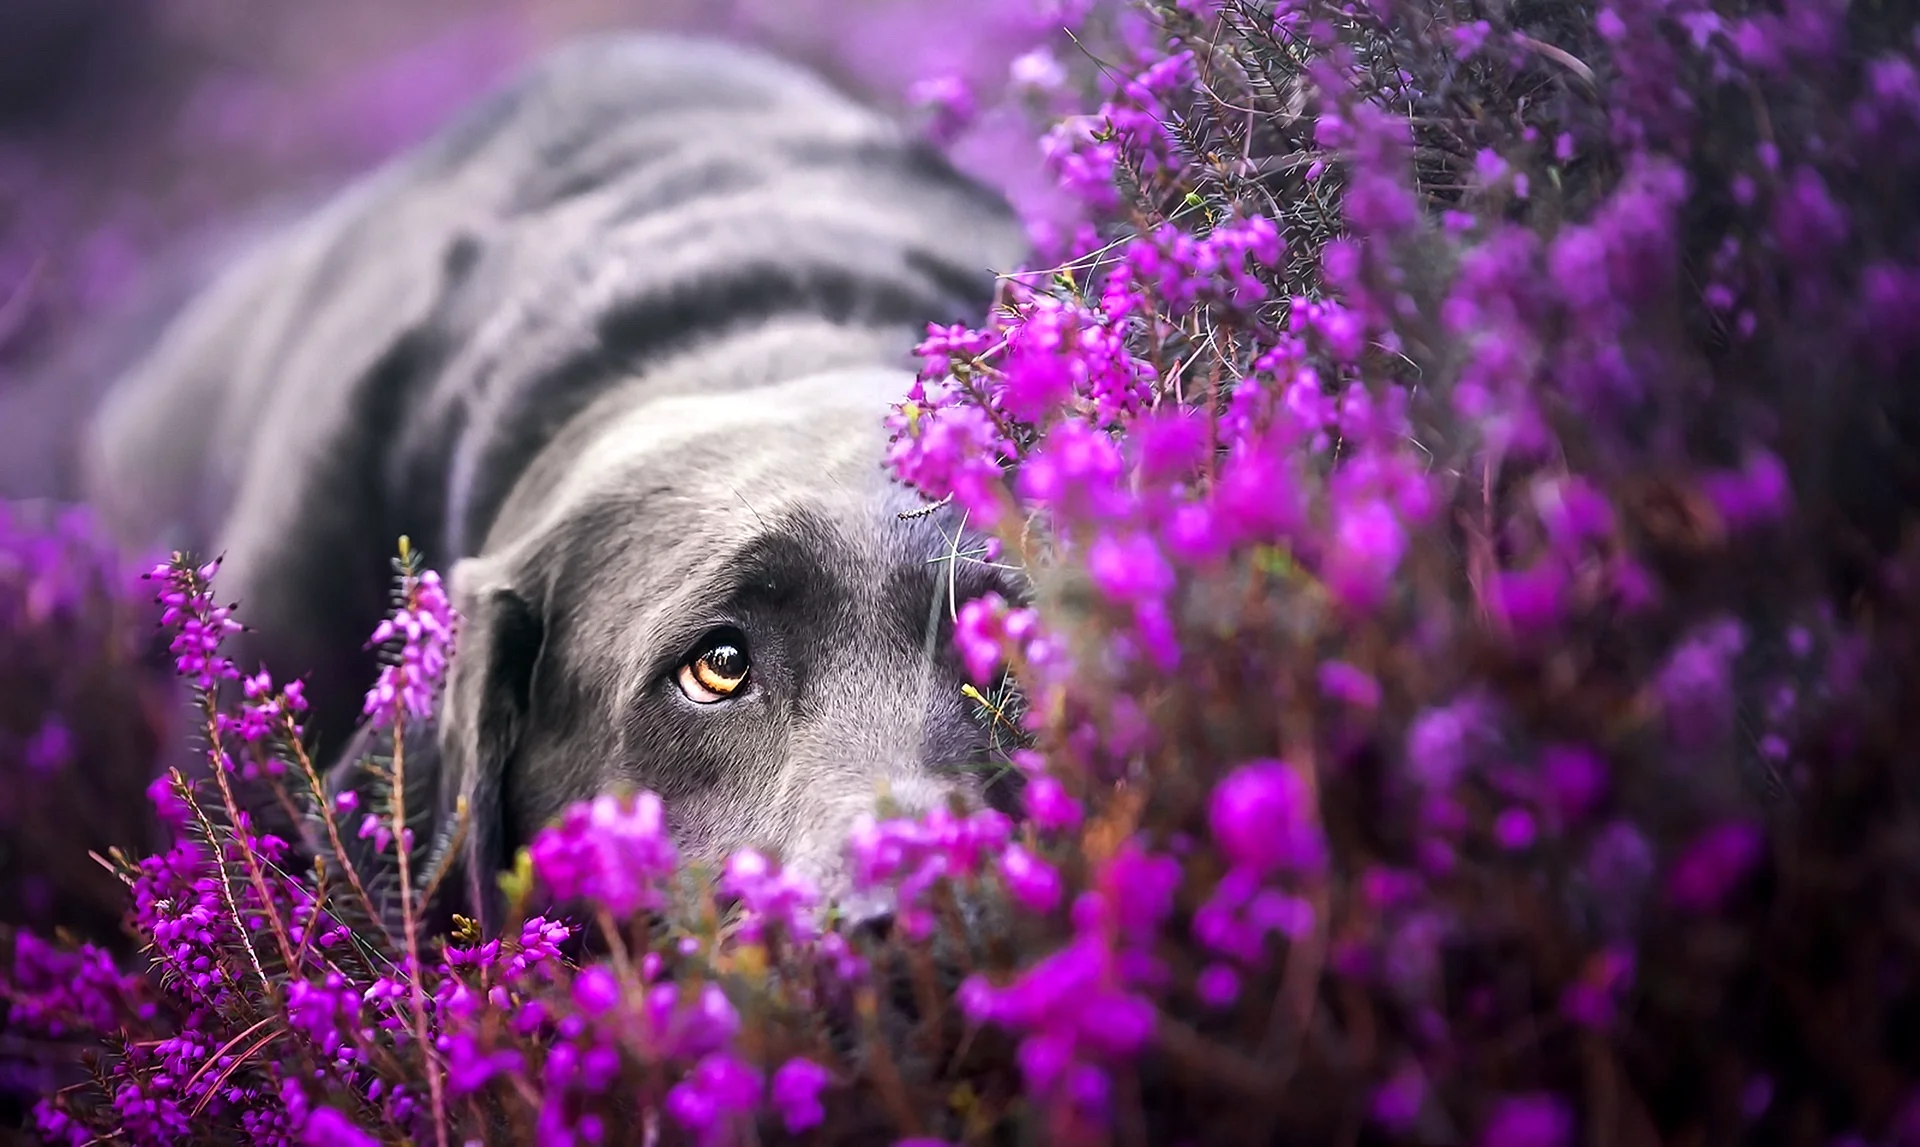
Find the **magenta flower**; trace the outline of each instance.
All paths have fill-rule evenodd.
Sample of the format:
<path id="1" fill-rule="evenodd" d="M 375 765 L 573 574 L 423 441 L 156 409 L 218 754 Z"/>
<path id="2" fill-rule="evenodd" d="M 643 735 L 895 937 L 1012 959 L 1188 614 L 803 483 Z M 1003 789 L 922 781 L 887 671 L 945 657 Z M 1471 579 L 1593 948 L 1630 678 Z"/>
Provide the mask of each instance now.
<path id="1" fill-rule="evenodd" d="M 759 1102 L 762 1081 L 759 1072 L 727 1053 L 712 1053 L 702 1058 L 689 1075 L 668 1091 L 665 1107 L 675 1120 L 695 1133 L 702 1143 L 718 1144 L 730 1140 L 725 1131 L 734 1122 L 751 1113 Z"/>
<path id="2" fill-rule="evenodd" d="M 583 897 L 607 909 L 617 917 L 625 917 L 643 909 L 657 910 L 665 906 L 665 885 L 674 873 L 679 858 L 666 826 L 664 809 L 658 796 L 648 791 L 624 798 L 608 794 L 571 806 L 557 825 L 541 830 L 529 848 L 534 871 L 560 899 Z"/>
<path id="3" fill-rule="evenodd" d="M 400 643 L 395 661 L 382 667 L 375 684 L 367 693 L 362 711 L 377 728 L 392 725 L 404 715 L 420 722 L 431 718 L 437 691 L 447 668 L 453 645 L 456 618 L 437 572 L 428 570 L 409 580 L 406 605 L 376 627 L 368 646 L 386 645 L 398 638 Z"/>
<path id="4" fill-rule="evenodd" d="M 662 1054 L 693 1058 L 719 1052 L 730 1045 L 742 1025 L 739 1013 L 718 985 L 708 982 L 692 992 L 690 1000 L 682 987 L 673 983 L 659 983 L 648 989 L 645 1005 L 648 1027 L 655 1045 Z"/>
<path id="5" fill-rule="evenodd" d="M 1381 701 L 1381 687 L 1375 678 L 1357 667 L 1344 661 L 1329 661 L 1322 664 L 1318 672 L 1318 681 L 1323 694 L 1356 708 L 1370 710 L 1378 707 Z"/>
<path id="6" fill-rule="evenodd" d="M 41 773 L 55 772 L 68 764 L 74 751 L 73 737 L 64 723 L 56 718 L 48 718 L 27 742 L 23 756 L 28 769 Z"/>
<path id="7" fill-rule="evenodd" d="M 1711 911 L 1719 908 L 1764 856 L 1765 842 L 1761 829 L 1753 823 L 1737 822 L 1716 826 L 1696 837 L 1674 861 L 1668 877 L 1668 892 L 1676 906 L 1695 911 Z"/>
<path id="8" fill-rule="evenodd" d="M 1063 785 L 1055 777 L 1040 775 L 1029 778 L 1023 794 L 1027 813 L 1032 822 L 1043 831 L 1058 832 L 1069 832 L 1079 827 L 1084 815 L 1080 803 L 1067 793 Z"/>
<path id="9" fill-rule="evenodd" d="M 1004 598 L 994 592 L 967 600 L 959 609 L 955 630 L 955 645 L 974 684 L 983 685 L 989 683 L 995 670 L 1003 662 L 1008 606 Z"/>
<path id="10" fill-rule="evenodd" d="M 738 897 L 745 914 L 739 935 L 746 942 L 759 942 L 767 922 L 777 923 L 788 938 L 799 943 L 811 942 L 817 931 L 815 916 L 820 900 L 818 891 L 802 877 L 776 868 L 759 851 L 747 849 L 732 853 L 717 888 L 722 894 Z"/>
<path id="11" fill-rule="evenodd" d="M 1240 992 L 1239 976 L 1232 967 L 1224 964 L 1209 964 L 1196 979 L 1196 993 L 1204 1004 L 1212 1008 L 1225 1008 L 1230 1006 L 1238 999 Z"/>
<path id="12" fill-rule="evenodd" d="M 1597 754 L 1581 746 L 1555 745 L 1543 750 L 1540 767 L 1547 806 L 1562 824 L 1572 824 L 1587 816 L 1606 790 L 1607 776 L 1605 765 Z"/>
<path id="13" fill-rule="evenodd" d="M 1602 950 L 1590 959 L 1580 978 L 1567 988 L 1560 1002 L 1561 1013 L 1574 1023 L 1591 1028 L 1603 1028 L 1612 1022 L 1619 999 L 1631 986 L 1636 962 L 1634 953 L 1623 945 Z"/>
<path id="14" fill-rule="evenodd" d="M 908 936 L 921 940 L 931 933 L 935 919 L 920 901 L 936 882 L 944 878 L 963 879 L 980 874 L 987 860 L 1005 847 L 1012 830 L 1007 816 L 992 809 L 982 809 L 965 816 L 957 816 L 942 806 L 919 820 L 900 819 L 877 821 L 868 814 L 856 819 L 848 839 L 855 887 L 862 890 L 882 886 L 894 889 L 898 924 Z"/>
<path id="15" fill-rule="evenodd" d="M 1563 1102 L 1550 1096 L 1535 1095 L 1506 1098 L 1497 1105 L 1481 1136 L 1482 1147 L 1564 1147 L 1573 1134 L 1573 1116 Z"/>
<path id="16" fill-rule="evenodd" d="M 944 75 L 916 82 L 908 91 L 907 98 L 911 104 L 930 113 L 928 136 L 935 143 L 943 145 L 950 144 L 969 126 L 978 114 L 978 106 L 973 92 L 964 80 L 958 76 Z"/>
<path id="17" fill-rule="evenodd" d="M 1257 761 L 1240 767 L 1216 786 L 1211 805 L 1210 824 L 1221 849 L 1230 862 L 1262 875 L 1278 870 L 1306 873 L 1318 872 L 1326 863 L 1327 853 L 1311 791 L 1294 768 L 1281 761 Z"/>
<path id="18" fill-rule="evenodd" d="M 1746 632 L 1740 623 L 1723 619 L 1699 628 L 1676 646 L 1652 684 L 1666 712 L 1669 727 L 1681 747 L 1698 748 L 1727 733 L 1733 717 L 1733 663 L 1746 647 Z"/>
<path id="19" fill-rule="evenodd" d="M 330 1107 L 314 1108 L 303 1128 L 301 1142 L 309 1147 L 378 1147 L 380 1140 L 362 1130 L 339 1111 Z"/>
<path id="20" fill-rule="evenodd" d="M 1408 1067 L 1399 1071 L 1377 1088 L 1374 1094 L 1371 1111 L 1371 1118 L 1389 1132 L 1405 1134 L 1414 1125 L 1425 1103 L 1427 1095 L 1427 1083 L 1417 1068 Z"/>
<path id="21" fill-rule="evenodd" d="M 1156 1015 L 1150 1001 L 1117 986 L 1118 969 L 1112 953 L 1098 937 L 1085 937 L 1042 959 L 1004 988 L 996 988 L 976 974 L 962 985 L 958 999 L 970 1020 L 1030 1033 L 1022 1045 L 1021 1062 L 1028 1087 L 1040 1095 L 1052 1092 L 1078 1055 L 1123 1056 L 1137 1052 L 1150 1040 Z"/>
<path id="22" fill-rule="evenodd" d="M 1139 602 L 1162 598 L 1174 588 L 1173 570 L 1152 540 L 1141 534 L 1123 536 L 1103 535 L 1094 541 L 1087 555 L 1088 568 L 1095 585 L 1111 599 L 1121 602 Z"/>
<path id="23" fill-rule="evenodd" d="M 1532 813 L 1526 809 L 1514 807 L 1502 810 L 1495 818 L 1493 829 L 1494 839 L 1501 847 L 1510 851 L 1522 851 L 1532 846 L 1538 835 L 1537 824 Z"/>
<path id="24" fill-rule="evenodd" d="M 1062 893 L 1062 884 L 1058 873 L 1053 867 L 1018 844 L 1011 844 L 1002 852 L 1000 860 L 1002 878 L 1015 900 L 1034 913 L 1043 914 L 1051 912 L 1059 904 Z"/>
<path id="25" fill-rule="evenodd" d="M 1729 529 L 1739 530 L 1778 520 L 1789 508 L 1791 494 L 1787 472 L 1778 457 L 1768 452 L 1759 452 L 1750 457 L 1741 471 L 1709 475 L 1703 482 L 1704 491 Z"/>
<path id="26" fill-rule="evenodd" d="M 923 386 L 923 399 L 905 403 L 888 416 L 887 425 L 893 436 L 887 453 L 887 462 L 896 475 L 931 499 L 952 498 L 971 513 L 977 523 L 990 526 L 997 519 L 998 505 L 994 496 L 1002 478 L 1001 459 L 1012 448 L 985 409 L 962 401 L 955 387 L 939 383 Z"/>
<path id="27" fill-rule="evenodd" d="M 828 1070 L 803 1057 L 795 1057 L 784 1064 L 774 1073 L 771 1083 L 772 1103 L 789 1132 L 797 1134 L 819 1125 L 826 1118 L 819 1096 L 831 1079 Z"/>
<path id="28" fill-rule="evenodd" d="M 163 584 L 155 599 L 164 608 L 160 624 L 174 633 L 170 646 L 177 672 L 197 689 L 212 690 L 223 680 L 239 679 L 240 670 L 219 653 L 226 638 L 242 630 L 241 624 L 233 618 L 231 608 L 213 605 L 211 583 L 220 565 L 217 560 L 195 569 L 177 561 L 157 565 L 146 576 Z"/>

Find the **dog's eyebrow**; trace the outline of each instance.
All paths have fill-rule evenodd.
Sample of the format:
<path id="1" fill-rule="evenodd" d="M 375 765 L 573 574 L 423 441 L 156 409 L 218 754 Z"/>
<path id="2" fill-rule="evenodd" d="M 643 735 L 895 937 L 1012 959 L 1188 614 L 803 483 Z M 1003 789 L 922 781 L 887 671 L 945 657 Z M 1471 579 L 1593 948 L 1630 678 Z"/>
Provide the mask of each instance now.
<path id="1" fill-rule="evenodd" d="M 836 569 L 844 563 L 835 560 L 845 546 L 829 522 L 812 511 L 801 509 L 787 511 L 769 523 L 762 521 L 763 528 L 735 552 L 727 567 L 722 590 L 731 602 L 741 606 L 777 606 L 802 593 L 825 595 L 838 591 Z"/>

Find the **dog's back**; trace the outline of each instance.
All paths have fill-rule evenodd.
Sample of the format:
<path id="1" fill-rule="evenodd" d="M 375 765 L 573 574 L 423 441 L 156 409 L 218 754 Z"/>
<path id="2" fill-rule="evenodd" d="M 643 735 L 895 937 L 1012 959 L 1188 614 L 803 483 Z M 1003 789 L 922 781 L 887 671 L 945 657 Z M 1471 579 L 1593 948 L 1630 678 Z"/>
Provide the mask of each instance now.
<path id="1" fill-rule="evenodd" d="M 617 37 L 557 51 L 437 137 L 354 186 L 321 211 L 252 252 L 183 315 L 107 400 L 85 449 L 89 494 L 125 540 L 227 553 L 223 590 L 259 629 L 241 655 L 312 679 L 318 696 L 350 700 L 372 671 L 358 643 L 383 611 L 394 537 L 409 533 L 441 565 L 475 552 L 516 476 L 562 424 L 612 384 L 657 378 L 659 387 L 750 388 L 829 368 L 906 363 L 926 322 L 978 319 L 991 297 L 992 272 L 1019 259 L 1023 239 L 1006 207 L 891 123 L 796 69 L 755 52 L 673 37 Z M 323 735 L 345 732 L 338 714 L 318 723 Z"/>

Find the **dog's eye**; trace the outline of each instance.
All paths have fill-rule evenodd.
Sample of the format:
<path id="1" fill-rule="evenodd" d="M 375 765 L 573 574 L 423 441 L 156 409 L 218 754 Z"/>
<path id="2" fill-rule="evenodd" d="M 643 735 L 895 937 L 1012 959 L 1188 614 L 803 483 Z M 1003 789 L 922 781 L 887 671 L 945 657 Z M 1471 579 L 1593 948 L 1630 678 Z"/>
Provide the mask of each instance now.
<path id="1" fill-rule="evenodd" d="M 747 683 L 750 667 L 744 635 L 732 630 L 722 630 L 711 634 L 699 643 L 677 671 L 677 683 L 684 694 L 696 703 L 709 704 L 724 700 L 738 693 Z"/>

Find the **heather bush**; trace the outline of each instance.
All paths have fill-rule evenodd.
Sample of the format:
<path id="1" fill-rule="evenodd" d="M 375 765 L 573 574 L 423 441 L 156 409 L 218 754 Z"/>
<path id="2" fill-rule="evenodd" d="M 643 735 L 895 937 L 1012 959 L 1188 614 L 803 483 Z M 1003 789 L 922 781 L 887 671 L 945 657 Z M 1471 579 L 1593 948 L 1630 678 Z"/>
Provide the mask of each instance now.
<path id="1" fill-rule="evenodd" d="M 368 767 L 394 781 L 369 808 L 329 794 L 300 737 L 301 689 L 221 657 L 243 610 L 216 604 L 217 566 L 179 555 L 151 573 L 210 772 L 156 792 L 173 842 L 146 859 L 115 856 L 144 960 L 13 934 L 7 1048 L 65 1075 L 34 1116 L 52 1141 L 1091 1143 L 1920 1143 L 1920 818 L 1908 745 L 1919 735 L 1913 382 L 1920 362 L 1920 33 L 1903 7 L 1651 0 L 1495 5 L 1181 0 L 1177 5 L 1053 5 L 1055 36 L 1016 57 L 1003 92 L 927 75 L 914 95 L 943 139 L 992 106 L 1031 114 L 1060 194 L 1034 206 L 1035 263 L 1010 275 L 987 325 L 929 331 L 920 379 L 893 415 L 893 471 L 994 539 L 948 559 L 1021 566 L 1033 599 L 948 602 L 982 719 L 1003 728 L 1025 815 L 963 810 L 862 822 L 850 844 L 858 881 L 896 897 L 890 935 L 852 934 L 771 856 L 741 852 L 715 873 L 681 862 L 652 793 L 606 794 L 542 832 L 503 881 L 514 910 L 501 936 L 428 926 L 459 825 L 433 826 L 395 797 L 459 627 L 422 556 L 400 545 L 388 667 L 366 696 Z"/>

